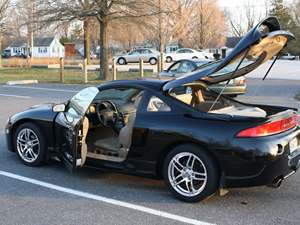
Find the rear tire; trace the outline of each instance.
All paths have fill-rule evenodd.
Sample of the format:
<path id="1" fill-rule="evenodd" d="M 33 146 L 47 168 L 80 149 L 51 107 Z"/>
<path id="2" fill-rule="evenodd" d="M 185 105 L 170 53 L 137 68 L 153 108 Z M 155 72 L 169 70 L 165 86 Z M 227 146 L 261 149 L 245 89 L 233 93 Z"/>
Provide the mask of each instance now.
<path id="1" fill-rule="evenodd" d="M 164 179 L 169 189 L 173 194 L 177 198 L 183 201 L 188 202 L 197 202 L 205 199 L 214 194 L 217 190 L 219 186 L 219 181 L 220 177 L 218 168 L 213 158 L 204 150 L 195 145 L 191 144 L 186 144 L 175 147 L 166 157 L 163 166 L 163 171 Z"/>
<path id="2" fill-rule="evenodd" d="M 151 58 L 150 57 L 149 62 L 151 65 L 156 65 L 157 63 L 157 59 L 155 58 Z"/>
<path id="3" fill-rule="evenodd" d="M 169 63 L 171 63 L 173 61 L 172 57 L 168 56 L 166 58 L 166 62 Z"/>
<path id="4" fill-rule="evenodd" d="M 31 123 L 24 123 L 17 128 L 14 134 L 14 145 L 15 151 L 17 154 L 19 158 L 23 163 L 24 164 L 28 166 L 39 166 L 44 164 L 46 159 L 47 153 L 47 149 L 45 139 L 40 129 L 35 124 Z"/>
<path id="5" fill-rule="evenodd" d="M 126 65 L 127 63 L 125 58 L 122 57 L 118 59 L 117 63 L 120 65 Z"/>

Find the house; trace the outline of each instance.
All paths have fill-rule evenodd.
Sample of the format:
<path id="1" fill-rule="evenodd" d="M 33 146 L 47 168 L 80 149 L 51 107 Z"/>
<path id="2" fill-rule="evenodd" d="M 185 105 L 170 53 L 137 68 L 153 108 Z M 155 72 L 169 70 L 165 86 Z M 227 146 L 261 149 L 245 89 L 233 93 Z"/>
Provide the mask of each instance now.
<path id="1" fill-rule="evenodd" d="M 48 37 L 44 38 L 35 38 L 34 40 L 32 52 L 32 56 L 38 58 L 53 58 L 64 57 L 65 53 L 65 49 L 64 47 L 56 37 Z M 9 50 L 12 57 L 17 56 L 27 56 L 29 55 L 30 49 L 29 45 L 25 42 L 17 42 L 11 44 L 3 51 L 8 52 L 9 52 Z"/>
<path id="2" fill-rule="evenodd" d="M 174 41 L 170 43 L 169 42 L 166 46 L 166 53 L 170 53 L 175 52 L 180 48 L 181 48 L 180 41 L 178 40 L 179 41 Z"/>
<path id="3" fill-rule="evenodd" d="M 65 58 L 75 58 L 77 54 L 77 52 L 75 48 L 75 43 L 73 43 L 67 42 L 69 43 L 64 43 L 65 51 Z"/>
<path id="4" fill-rule="evenodd" d="M 5 53 L 7 53 L 7 55 L 12 57 L 21 56 L 27 56 L 29 53 L 29 51 L 27 43 L 23 42 L 19 42 L 21 41 L 13 43 L 6 48 L 4 50 Z"/>
<path id="5" fill-rule="evenodd" d="M 64 47 L 57 38 L 53 37 L 48 37 L 44 38 L 35 38 L 34 41 L 34 46 L 32 52 L 33 57 L 41 58 L 45 57 L 47 58 L 51 58 L 64 57 L 65 55 L 65 49 Z"/>

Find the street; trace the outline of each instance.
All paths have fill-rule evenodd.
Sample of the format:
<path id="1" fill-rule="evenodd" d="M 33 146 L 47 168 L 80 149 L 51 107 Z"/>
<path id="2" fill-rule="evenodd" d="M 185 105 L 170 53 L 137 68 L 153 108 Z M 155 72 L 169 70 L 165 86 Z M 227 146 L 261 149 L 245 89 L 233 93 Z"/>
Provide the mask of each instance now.
<path id="1" fill-rule="evenodd" d="M 4 127 L 9 116 L 33 105 L 49 102 L 64 102 L 84 86 L 77 85 L 42 84 L 24 86 L 0 86 L 0 215 L 0 225 L 63 224 L 67 225 L 84 224 L 128 225 L 139 224 L 191 224 L 246 225 L 295 225 L 300 224 L 300 206 L 299 199 L 300 173 L 287 179 L 279 189 L 274 189 L 263 187 L 240 189 L 233 189 L 226 195 L 222 197 L 216 195 L 202 202 L 194 204 L 189 204 L 176 200 L 169 192 L 162 181 L 155 180 L 101 170 L 82 168 L 72 174 L 67 171 L 61 163 L 54 162 L 43 167 L 32 168 L 24 166 L 17 158 L 15 154 L 8 151 L 5 144 Z M 239 100 L 264 104 L 284 105 L 300 109 L 300 103 L 293 98 L 299 91 L 300 80 L 267 80 L 263 82 L 258 79 L 247 79 L 248 91 L 246 95 L 237 97 Z M 7 172 L 13 176 L 7 176 L 2 172 Z M 17 179 L 16 175 L 21 176 L 23 180 Z"/>

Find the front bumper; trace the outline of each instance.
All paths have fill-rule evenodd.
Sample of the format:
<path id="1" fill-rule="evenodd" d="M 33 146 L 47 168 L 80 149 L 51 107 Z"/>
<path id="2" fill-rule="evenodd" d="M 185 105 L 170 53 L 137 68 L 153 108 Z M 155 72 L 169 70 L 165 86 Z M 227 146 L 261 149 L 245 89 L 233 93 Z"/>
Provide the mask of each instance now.
<path id="1" fill-rule="evenodd" d="M 8 121 L 5 127 L 5 131 L 6 143 L 8 150 L 14 152 L 13 143 L 13 134 L 12 129 L 13 131 L 12 124 L 9 122 L 11 121 Z"/>

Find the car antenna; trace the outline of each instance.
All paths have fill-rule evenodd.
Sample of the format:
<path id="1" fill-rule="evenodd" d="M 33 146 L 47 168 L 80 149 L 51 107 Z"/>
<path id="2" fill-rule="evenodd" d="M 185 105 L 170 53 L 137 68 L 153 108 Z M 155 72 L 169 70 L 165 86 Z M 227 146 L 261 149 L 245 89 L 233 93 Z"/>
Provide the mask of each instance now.
<path id="1" fill-rule="evenodd" d="M 233 72 L 230 78 L 226 83 L 217 97 L 210 108 L 208 112 L 209 112 L 214 108 L 215 104 L 216 104 L 223 93 L 227 86 L 233 78 L 236 72 L 237 72 L 245 58 L 246 58 L 250 50 L 250 48 L 248 48 L 243 57 L 239 63 L 236 68 Z"/>

